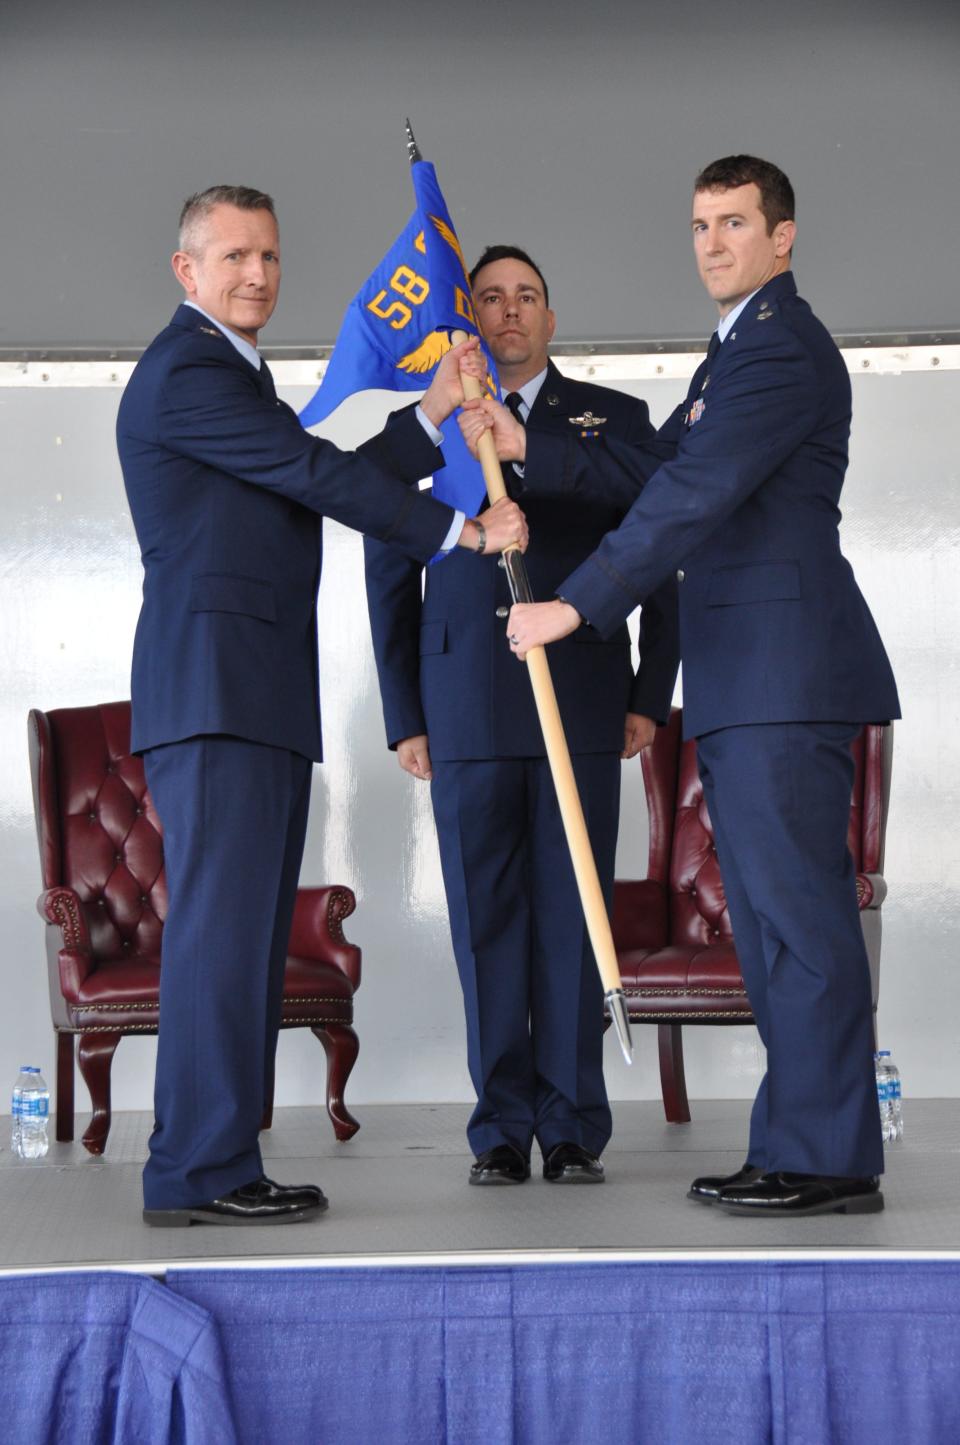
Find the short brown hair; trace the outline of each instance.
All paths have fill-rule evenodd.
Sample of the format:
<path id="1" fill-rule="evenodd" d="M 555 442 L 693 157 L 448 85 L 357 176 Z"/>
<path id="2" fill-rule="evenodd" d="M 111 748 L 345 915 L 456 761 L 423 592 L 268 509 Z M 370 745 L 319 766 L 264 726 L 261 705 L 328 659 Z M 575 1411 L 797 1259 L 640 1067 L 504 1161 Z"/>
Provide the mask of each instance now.
<path id="1" fill-rule="evenodd" d="M 709 191 L 714 192 L 728 190 L 752 183 L 756 184 L 760 193 L 760 208 L 766 220 L 769 235 L 780 221 L 795 219 L 795 201 L 793 188 L 785 173 L 771 163 L 750 155 L 734 155 L 714 161 L 700 172 L 694 183 L 694 192 Z"/>
<path id="2" fill-rule="evenodd" d="M 217 185 L 189 196 L 182 206 L 179 222 L 179 250 L 188 251 L 196 247 L 200 225 L 216 206 L 227 204 L 243 210 L 266 210 L 276 218 L 273 198 L 268 194 L 252 188 L 240 186 Z"/>
<path id="3" fill-rule="evenodd" d="M 476 278 L 480 270 L 486 266 L 505 259 L 516 259 L 529 266 L 537 275 L 543 288 L 545 306 L 549 308 L 549 295 L 547 283 L 541 269 L 528 253 L 519 247 L 508 245 L 487 246 L 469 273 L 471 288 L 475 285 Z"/>

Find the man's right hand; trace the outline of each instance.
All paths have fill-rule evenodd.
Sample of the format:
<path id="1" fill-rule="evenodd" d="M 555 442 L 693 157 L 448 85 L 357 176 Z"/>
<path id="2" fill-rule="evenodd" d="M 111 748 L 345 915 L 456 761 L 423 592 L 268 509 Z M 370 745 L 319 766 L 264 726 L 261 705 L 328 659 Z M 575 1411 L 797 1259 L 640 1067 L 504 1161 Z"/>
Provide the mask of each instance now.
<path id="1" fill-rule="evenodd" d="M 486 430 L 492 430 L 499 460 L 523 463 L 525 459 L 526 445 L 526 429 L 505 406 L 489 397 L 465 401 L 458 419 L 462 434 L 469 450 L 476 457 L 480 437 Z"/>
<path id="2" fill-rule="evenodd" d="M 417 735 L 401 740 L 396 747 L 397 758 L 401 768 L 419 780 L 428 781 L 432 778 L 432 768 L 427 735 Z"/>
<path id="3" fill-rule="evenodd" d="M 477 519 L 466 519 L 457 545 L 476 552 L 480 537 L 478 526 L 482 525 L 485 535 L 484 551 L 488 554 L 495 554 L 513 545 L 518 546 L 521 552 L 525 552 L 530 538 L 525 517 L 517 503 L 505 496 L 497 501 Z"/>

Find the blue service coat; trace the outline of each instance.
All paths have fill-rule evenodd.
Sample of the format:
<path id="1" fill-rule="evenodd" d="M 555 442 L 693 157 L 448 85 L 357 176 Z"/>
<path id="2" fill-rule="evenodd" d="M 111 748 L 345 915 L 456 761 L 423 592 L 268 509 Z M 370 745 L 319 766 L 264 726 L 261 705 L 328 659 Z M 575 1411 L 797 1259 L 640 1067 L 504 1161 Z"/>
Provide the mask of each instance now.
<path id="1" fill-rule="evenodd" d="M 443 461 L 412 413 L 399 413 L 381 434 L 352 454 L 305 433 L 292 409 L 277 399 L 268 367 L 257 371 L 199 311 L 183 305 L 142 356 L 121 399 L 116 433 L 126 491 L 144 562 L 143 603 L 134 643 L 132 746 L 139 751 L 196 735 L 226 733 L 298 752 L 316 761 L 322 758 L 318 686 L 316 607 L 322 556 L 322 514 L 377 536 L 423 561 L 439 548 L 452 522 L 453 510 L 403 483 L 433 472 Z"/>
<path id="2" fill-rule="evenodd" d="M 432 761 L 544 756 L 544 743 L 526 671 L 511 654 L 505 635 L 510 598 L 506 576 L 496 557 L 457 552 L 429 567 L 421 600 L 421 568 L 391 547 L 367 538 L 365 544 L 367 596 L 388 742 L 392 748 L 405 737 L 428 734 Z M 629 711 L 667 720 L 678 666 L 675 584 L 671 578 L 643 607 L 639 668 L 634 676 L 624 618 L 604 636 L 589 627 L 550 647 L 548 658 L 571 753 L 621 752 L 625 714 Z M 574 497 L 541 498 L 524 491 L 512 466 L 504 470 L 509 490 L 519 497 L 530 527 L 530 543 L 525 559 L 534 598 L 545 600 L 621 518 L 636 496 L 636 488 L 609 500 L 585 482 Z M 528 419 L 562 455 L 568 439 L 589 428 L 628 447 L 654 438 L 645 402 L 607 388 L 566 379 L 551 362 Z M 595 420 L 586 429 L 578 420 L 589 412 Z"/>
<path id="3" fill-rule="evenodd" d="M 753 1105 L 748 1162 L 766 1170 L 853 1177 L 879 1174 L 883 1163 L 873 1070 L 869 976 L 846 837 L 853 772 L 848 743 L 858 723 L 899 717 L 897 690 L 883 644 L 839 544 L 839 498 L 847 462 L 852 395 L 845 365 L 834 343 L 785 272 L 752 296 L 717 353 L 698 368 L 686 398 L 657 438 L 676 452 L 667 462 L 609 437 L 563 439 L 529 429 L 524 485 L 533 493 L 601 491 L 612 500 L 643 486 L 623 522 L 557 590 L 605 636 L 613 631 L 641 597 L 673 570 L 679 576 L 685 731 L 698 739 L 698 756 L 743 975 L 767 1053 L 767 1071 Z"/>
<path id="4" fill-rule="evenodd" d="M 839 546 L 839 498 L 847 463 L 852 396 L 846 367 L 830 335 L 800 297 L 790 272 L 772 279 L 752 298 L 710 365 L 700 364 L 686 399 L 657 435 L 659 443 L 675 447 L 675 457 L 661 465 L 662 452 L 630 446 L 611 434 L 588 438 L 529 427 L 522 507 L 536 495 L 602 495 L 613 504 L 635 498 L 624 520 L 557 589 L 605 637 L 611 637 L 638 601 L 672 574 L 680 576 L 680 635 L 684 677 L 684 724 L 687 737 L 739 724 L 812 720 L 884 721 L 901 715 L 893 674 L 871 614 Z"/>

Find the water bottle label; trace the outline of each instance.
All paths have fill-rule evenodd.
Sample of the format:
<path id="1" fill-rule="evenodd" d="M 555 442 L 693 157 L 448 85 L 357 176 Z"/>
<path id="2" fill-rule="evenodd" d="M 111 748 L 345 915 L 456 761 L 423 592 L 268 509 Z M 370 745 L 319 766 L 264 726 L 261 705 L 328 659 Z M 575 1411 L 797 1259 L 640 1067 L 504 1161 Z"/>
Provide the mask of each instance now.
<path id="1" fill-rule="evenodd" d="M 892 1095 L 890 1083 L 887 1078 L 882 1078 L 877 1080 L 877 1092 L 879 1101 L 881 1105 L 891 1099 Z"/>
<path id="2" fill-rule="evenodd" d="M 891 1079 L 888 1086 L 890 1097 L 895 1100 L 900 1100 L 902 1096 L 901 1091 L 901 1082 L 899 1078 Z"/>
<path id="3" fill-rule="evenodd" d="M 19 1112 L 21 1119 L 46 1119 L 49 1114 L 49 1099 L 43 1096 L 33 1096 L 35 1097 L 20 1100 Z"/>

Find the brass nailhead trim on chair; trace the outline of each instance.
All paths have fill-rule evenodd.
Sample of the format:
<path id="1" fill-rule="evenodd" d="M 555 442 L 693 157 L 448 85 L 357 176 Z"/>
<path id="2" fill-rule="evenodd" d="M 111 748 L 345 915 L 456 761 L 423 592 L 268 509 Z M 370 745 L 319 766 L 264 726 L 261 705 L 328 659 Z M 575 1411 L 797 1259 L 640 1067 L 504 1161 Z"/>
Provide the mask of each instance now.
<path id="1" fill-rule="evenodd" d="M 657 988 L 628 988 L 624 990 L 627 997 L 661 997 L 665 996 L 676 997 L 746 997 L 745 991 L 741 990 L 701 988 L 690 988 L 682 986 L 665 986 Z"/>
<path id="2" fill-rule="evenodd" d="M 90 1012 L 121 1012 L 154 1010 L 159 1006 L 152 1002 L 132 1002 L 130 1003 L 105 1003 L 73 1006 L 73 1013 Z M 322 996 L 297 996 L 284 1001 L 293 1004 L 342 1004 L 349 1007 L 353 1000 Z"/>
<path id="3" fill-rule="evenodd" d="M 66 893 L 59 893 L 52 901 L 52 907 L 58 924 L 63 931 L 65 947 L 69 949 L 79 947 L 81 939 L 81 926 L 75 898 Z"/>
<path id="4" fill-rule="evenodd" d="M 334 888 L 328 902 L 328 928 L 333 939 L 340 943 L 346 943 L 341 921 L 353 911 L 349 904 L 349 898 L 342 889 Z"/>
<path id="5" fill-rule="evenodd" d="M 637 1022 L 650 1021 L 665 1021 L 709 1024 L 719 1019 L 741 1019 L 745 1022 L 753 1022 L 752 1012 L 744 1011 L 724 1011 L 685 1013 L 678 1011 L 669 1011 L 657 1012 L 651 1011 L 633 1012 L 628 1009 L 628 1015 L 631 1021 Z"/>

